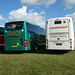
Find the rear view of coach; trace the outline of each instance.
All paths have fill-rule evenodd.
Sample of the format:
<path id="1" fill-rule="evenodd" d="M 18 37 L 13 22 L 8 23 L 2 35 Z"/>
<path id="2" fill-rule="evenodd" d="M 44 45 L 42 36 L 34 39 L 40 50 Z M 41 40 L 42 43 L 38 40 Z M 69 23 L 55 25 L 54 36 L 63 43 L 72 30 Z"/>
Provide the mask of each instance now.
<path id="1" fill-rule="evenodd" d="M 46 28 L 46 49 L 49 50 L 74 50 L 74 33 L 73 26 L 73 22 L 71 17 L 63 17 L 61 18 L 48 19 L 47 21 Z"/>

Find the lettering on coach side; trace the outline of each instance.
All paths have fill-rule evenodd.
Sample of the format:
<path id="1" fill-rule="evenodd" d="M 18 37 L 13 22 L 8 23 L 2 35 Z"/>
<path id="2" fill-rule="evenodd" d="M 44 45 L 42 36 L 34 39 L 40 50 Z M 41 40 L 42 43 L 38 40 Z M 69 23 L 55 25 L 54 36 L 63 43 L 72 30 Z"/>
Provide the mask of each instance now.
<path id="1" fill-rule="evenodd" d="M 69 27 L 67 26 L 61 26 L 57 27 L 51 27 L 48 29 L 61 29 Z"/>

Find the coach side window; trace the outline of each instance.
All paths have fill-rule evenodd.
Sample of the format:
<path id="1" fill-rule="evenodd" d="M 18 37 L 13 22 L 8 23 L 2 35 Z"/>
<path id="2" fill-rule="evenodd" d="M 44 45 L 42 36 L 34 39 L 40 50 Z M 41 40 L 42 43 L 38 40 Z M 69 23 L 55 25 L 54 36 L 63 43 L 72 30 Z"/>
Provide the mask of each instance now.
<path id="1" fill-rule="evenodd" d="M 4 35 L 4 28 L 2 27 L 0 27 L 0 35 Z"/>

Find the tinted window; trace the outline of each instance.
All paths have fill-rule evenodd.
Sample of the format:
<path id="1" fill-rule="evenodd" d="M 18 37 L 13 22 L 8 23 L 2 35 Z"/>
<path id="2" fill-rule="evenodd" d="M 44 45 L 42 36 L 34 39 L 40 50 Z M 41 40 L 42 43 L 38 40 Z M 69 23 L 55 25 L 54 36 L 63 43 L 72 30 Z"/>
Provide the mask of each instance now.
<path id="1" fill-rule="evenodd" d="M 23 23 L 24 22 L 12 22 L 10 23 L 6 23 L 5 28 L 6 26 L 6 30 L 18 30 L 22 29 Z"/>
<path id="2" fill-rule="evenodd" d="M 27 24 L 26 22 L 28 32 L 29 32 L 41 35 L 45 35 L 45 30 L 42 28 L 41 28 L 38 26 L 33 25 L 27 22 Z"/>
<path id="3" fill-rule="evenodd" d="M 53 23 L 57 24 L 61 24 L 63 22 L 61 21 L 56 21 Z"/>
<path id="4" fill-rule="evenodd" d="M 38 28 L 38 34 L 43 35 L 45 35 L 45 29 L 41 28 Z"/>
<path id="5" fill-rule="evenodd" d="M 0 27 L 0 35 L 4 35 L 4 28 L 2 27 Z"/>

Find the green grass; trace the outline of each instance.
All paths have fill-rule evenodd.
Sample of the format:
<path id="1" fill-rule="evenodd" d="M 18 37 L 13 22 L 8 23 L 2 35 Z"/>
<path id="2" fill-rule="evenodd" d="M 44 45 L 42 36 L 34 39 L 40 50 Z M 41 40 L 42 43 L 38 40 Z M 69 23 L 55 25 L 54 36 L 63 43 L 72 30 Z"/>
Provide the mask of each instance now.
<path id="1" fill-rule="evenodd" d="M 0 75 L 75 75 L 75 51 L 68 51 L 70 52 L 64 51 L 54 51 L 56 52 L 52 51 L 45 51 L 45 49 L 41 49 L 41 50 L 30 52 L 7 52 L 1 51 L 0 54 Z"/>

